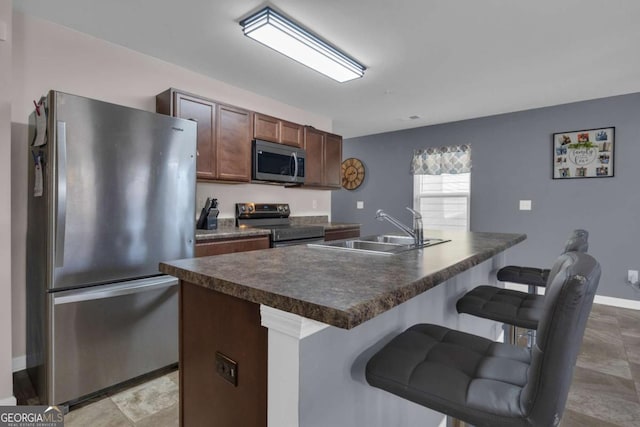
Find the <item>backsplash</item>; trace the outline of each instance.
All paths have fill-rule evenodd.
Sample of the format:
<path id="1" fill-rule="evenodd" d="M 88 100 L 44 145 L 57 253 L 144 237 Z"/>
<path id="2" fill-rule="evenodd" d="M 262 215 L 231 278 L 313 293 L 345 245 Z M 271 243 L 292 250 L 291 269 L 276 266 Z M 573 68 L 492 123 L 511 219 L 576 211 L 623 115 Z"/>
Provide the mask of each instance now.
<path id="1" fill-rule="evenodd" d="M 218 221 L 225 218 L 235 218 L 235 204 L 245 202 L 270 203 L 289 203 L 291 211 L 291 215 L 296 217 L 305 216 L 322 216 L 329 219 L 331 214 L 331 190 L 315 190 L 299 188 L 286 188 L 282 186 L 259 184 L 226 184 L 198 182 L 196 190 L 196 205 L 194 211 L 195 216 L 198 216 L 208 197 L 217 198 L 219 212 Z"/>
<path id="2" fill-rule="evenodd" d="M 329 222 L 329 219 L 328 215 L 320 215 L 318 216 L 290 216 L 290 220 L 291 224 L 296 225 L 324 224 Z"/>
<path id="3" fill-rule="evenodd" d="M 235 219 L 233 218 L 218 218 L 218 228 L 224 228 L 235 227 Z"/>

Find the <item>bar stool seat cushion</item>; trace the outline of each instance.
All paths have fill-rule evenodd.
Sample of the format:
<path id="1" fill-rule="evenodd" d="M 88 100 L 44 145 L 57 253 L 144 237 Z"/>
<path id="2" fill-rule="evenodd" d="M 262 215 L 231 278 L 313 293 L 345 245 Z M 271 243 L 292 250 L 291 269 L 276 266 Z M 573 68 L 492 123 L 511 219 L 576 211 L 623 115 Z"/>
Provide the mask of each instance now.
<path id="1" fill-rule="evenodd" d="M 528 329 L 537 329 L 539 321 L 542 315 L 544 302 L 544 296 L 500 288 L 493 286 L 484 285 L 474 288 L 457 301 L 456 308 L 459 313 L 464 313 L 501 322 Z"/>
<path id="2" fill-rule="evenodd" d="M 500 269 L 497 274 L 497 280 L 504 282 L 509 282 L 541 287 L 547 286 L 546 285 L 550 271 L 549 269 L 542 269 L 530 267 L 516 266 L 507 266 Z"/>
<path id="3" fill-rule="evenodd" d="M 486 420 L 489 424 L 498 425 L 513 423 L 513 417 L 524 417 L 520 401 L 521 392 L 527 381 L 527 376 L 531 361 L 530 350 L 496 342 L 477 336 L 435 325 L 421 324 L 415 325 L 396 337 L 371 359 L 367 366 L 366 377 L 370 384 L 427 407 L 459 417 L 465 414 L 476 412 L 474 416 Z M 459 414 L 452 408 L 460 408 Z M 487 416 L 487 411 L 494 414 Z"/>

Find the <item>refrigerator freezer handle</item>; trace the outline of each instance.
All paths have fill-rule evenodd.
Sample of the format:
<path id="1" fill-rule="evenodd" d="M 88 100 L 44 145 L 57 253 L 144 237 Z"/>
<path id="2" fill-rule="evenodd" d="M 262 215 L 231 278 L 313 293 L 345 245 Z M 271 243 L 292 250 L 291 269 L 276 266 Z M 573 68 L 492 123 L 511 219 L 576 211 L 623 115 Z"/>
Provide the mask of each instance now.
<path id="1" fill-rule="evenodd" d="M 66 218 L 67 178 L 66 132 L 66 123 L 58 120 L 57 125 L 57 202 L 56 225 L 56 256 L 55 263 L 56 267 L 62 267 L 64 264 L 64 249 Z"/>
<path id="2" fill-rule="evenodd" d="M 118 283 L 109 285 L 97 286 L 61 292 L 55 295 L 53 299 L 54 305 L 64 304 L 103 299 L 139 293 L 173 287 L 179 284 L 178 278 L 168 276 L 160 276 L 144 279 L 135 280 L 128 283 Z"/>

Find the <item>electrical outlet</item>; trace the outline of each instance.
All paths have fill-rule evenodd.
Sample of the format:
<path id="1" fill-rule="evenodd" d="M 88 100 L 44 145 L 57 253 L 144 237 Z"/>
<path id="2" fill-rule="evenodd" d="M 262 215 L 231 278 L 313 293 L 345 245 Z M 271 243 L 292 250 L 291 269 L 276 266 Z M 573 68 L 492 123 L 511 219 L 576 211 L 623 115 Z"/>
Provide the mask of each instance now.
<path id="1" fill-rule="evenodd" d="M 357 201 L 356 205 L 357 209 L 363 209 L 364 207 L 364 201 Z"/>
<path id="2" fill-rule="evenodd" d="M 312 209 L 317 209 L 317 200 L 313 199 L 315 200 L 312 200 Z"/>
<path id="3" fill-rule="evenodd" d="M 219 352 L 216 352 L 215 359 L 216 371 L 222 378 L 236 387 L 238 382 L 238 363 L 223 354 Z"/>
<path id="4" fill-rule="evenodd" d="M 522 210 L 529 210 L 529 212 L 532 208 L 532 204 L 531 200 L 520 200 L 519 203 L 519 209 Z"/>
<path id="5" fill-rule="evenodd" d="M 638 274 L 639 274 L 637 270 L 628 270 L 628 276 L 627 281 L 631 284 L 637 284 L 638 282 Z"/>

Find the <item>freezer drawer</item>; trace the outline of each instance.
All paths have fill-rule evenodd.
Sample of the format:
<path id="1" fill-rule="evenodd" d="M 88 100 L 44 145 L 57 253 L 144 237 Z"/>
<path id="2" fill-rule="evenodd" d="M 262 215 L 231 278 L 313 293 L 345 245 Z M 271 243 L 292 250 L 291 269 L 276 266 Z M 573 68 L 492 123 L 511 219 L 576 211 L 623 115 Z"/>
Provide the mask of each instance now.
<path id="1" fill-rule="evenodd" d="M 178 363 L 178 279 L 166 276 L 56 293 L 52 295 L 53 322 L 51 382 L 49 404 L 58 404 L 70 401 L 160 368 Z"/>

